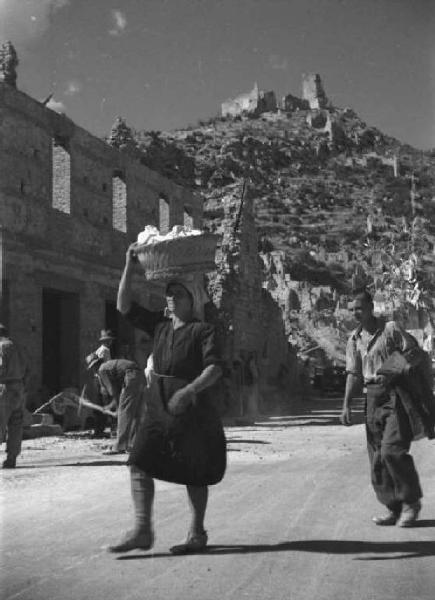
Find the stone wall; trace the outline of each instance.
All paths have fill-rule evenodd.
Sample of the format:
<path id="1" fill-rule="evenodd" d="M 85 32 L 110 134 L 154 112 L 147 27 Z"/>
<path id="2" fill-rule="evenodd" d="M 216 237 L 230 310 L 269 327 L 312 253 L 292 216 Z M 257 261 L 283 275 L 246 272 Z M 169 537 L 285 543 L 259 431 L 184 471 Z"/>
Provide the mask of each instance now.
<path id="1" fill-rule="evenodd" d="M 12 337 L 25 349 L 31 367 L 31 389 L 35 404 L 46 395 L 68 385 L 80 387 L 85 380 L 83 357 L 98 344 L 99 330 L 108 326 L 117 329 L 119 346 L 135 354 L 135 338 L 131 330 L 114 311 L 117 289 L 127 247 L 146 224 L 160 225 L 160 199 L 165 198 L 168 204 L 167 225 L 183 224 L 188 213 L 194 226 L 200 228 L 202 221 L 202 201 L 199 196 L 177 185 L 143 165 L 138 157 L 112 147 L 76 125 L 64 115 L 57 114 L 7 83 L 0 83 L 0 207 L 2 271 L 1 319 L 6 321 Z M 148 294 L 144 295 L 141 274 L 137 273 L 135 287 L 145 303 L 156 303 L 158 290 L 148 286 Z M 60 323 L 60 331 L 54 332 Z"/>
<path id="2" fill-rule="evenodd" d="M 256 83 L 250 92 L 238 95 L 236 98 L 227 100 L 221 104 L 221 113 L 223 117 L 230 116 L 232 117 L 248 113 L 258 115 L 264 112 L 275 111 L 277 110 L 277 103 L 275 93 L 272 91 L 267 91 L 259 90 Z"/>
<path id="3" fill-rule="evenodd" d="M 210 285 L 211 295 L 216 308 L 225 363 L 229 368 L 233 402 L 234 406 L 253 412 L 257 409 L 270 410 L 287 407 L 296 399 L 296 393 L 289 392 L 288 375 L 292 370 L 291 360 L 280 305 L 263 286 L 263 264 L 258 252 L 258 238 L 253 209 L 253 198 L 248 191 L 241 208 L 240 193 L 225 197 L 222 202 L 224 210 L 222 245 L 217 256 L 218 269 Z M 249 364 L 253 359 L 259 374 L 260 406 L 249 405 L 249 400 L 239 401 L 244 394 L 244 382 L 249 379 Z"/>
<path id="4" fill-rule="evenodd" d="M 302 110 L 309 110 L 310 106 L 308 101 L 295 96 L 291 94 L 287 94 L 282 98 L 281 105 L 281 109 L 287 112 L 292 112 Z"/>

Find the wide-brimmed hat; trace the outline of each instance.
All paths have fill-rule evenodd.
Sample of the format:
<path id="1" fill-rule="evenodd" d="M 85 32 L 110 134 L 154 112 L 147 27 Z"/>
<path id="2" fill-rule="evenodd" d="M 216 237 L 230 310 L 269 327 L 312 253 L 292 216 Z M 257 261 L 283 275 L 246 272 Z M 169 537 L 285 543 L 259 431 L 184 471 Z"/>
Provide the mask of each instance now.
<path id="1" fill-rule="evenodd" d="M 112 340 L 116 339 L 116 337 L 112 331 L 113 330 L 107 329 L 103 329 L 105 330 L 101 330 L 99 341 L 101 342 L 103 341 Z"/>
<path id="2" fill-rule="evenodd" d="M 98 356 L 95 352 L 92 353 L 86 356 L 85 360 L 88 371 L 90 369 L 98 363 L 99 363 L 103 362 L 103 359 Z"/>

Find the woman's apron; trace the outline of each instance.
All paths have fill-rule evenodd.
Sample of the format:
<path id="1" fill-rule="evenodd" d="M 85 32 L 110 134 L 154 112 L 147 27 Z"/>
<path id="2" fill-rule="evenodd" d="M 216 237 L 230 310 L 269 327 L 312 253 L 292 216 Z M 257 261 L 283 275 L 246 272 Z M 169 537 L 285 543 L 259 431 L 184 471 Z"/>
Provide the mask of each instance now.
<path id="1" fill-rule="evenodd" d="M 167 408 L 169 400 L 176 391 L 186 386 L 188 381 L 172 376 L 166 376 L 153 373 L 150 386 L 147 393 L 145 414 L 134 443 L 129 462 L 146 472 L 150 477 L 181 484 L 198 486 L 213 485 L 222 479 L 226 466 L 226 442 L 220 418 L 204 392 L 197 395 L 195 404 L 190 406 L 182 415 L 171 415 Z"/>

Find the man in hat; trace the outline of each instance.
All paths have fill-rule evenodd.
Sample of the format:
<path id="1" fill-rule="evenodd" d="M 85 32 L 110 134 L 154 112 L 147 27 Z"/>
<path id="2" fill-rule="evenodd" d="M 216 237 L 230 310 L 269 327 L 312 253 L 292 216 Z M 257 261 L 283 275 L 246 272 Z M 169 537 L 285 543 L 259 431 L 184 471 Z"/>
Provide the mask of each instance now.
<path id="1" fill-rule="evenodd" d="M 130 449 L 140 417 L 142 395 L 145 384 L 144 374 L 135 361 L 122 358 L 105 361 L 96 354 L 92 353 L 86 357 L 87 368 L 96 374 L 100 383 L 103 394 L 110 398 L 110 403 L 105 407 L 111 410 L 117 408 L 118 415 L 117 424 L 117 440 L 111 449 L 104 454 L 115 454 L 124 453 Z"/>
<path id="2" fill-rule="evenodd" d="M 101 344 L 95 352 L 97 356 L 105 361 L 109 360 L 113 357 L 112 353 L 114 340 L 116 339 L 113 333 L 110 329 L 101 330 L 99 341 Z"/>
<path id="3" fill-rule="evenodd" d="M 113 345 L 116 338 L 113 332 L 109 329 L 103 329 L 100 333 L 99 341 L 101 344 L 95 351 L 96 355 L 105 362 L 113 358 Z M 94 427 L 94 437 L 99 438 L 106 437 L 104 432 L 107 424 L 107 416 L 97 410 L 93 411 Z M 95 401 L 98 405 L 102 406 L 106 403 L 106 399 L 100 385 L 97 385 L 97 389 Z"/>
<path id="4" fill-rule="evenodd" d="M 16 345 L 9 337 L 6 327 L 0 323 L 0 443 L 6 441 L 6 458 L 3 463 L 3 468 L 16 468 L 16 457 L 20 454 L 23 430 L 25 380 L 27 373 L 26 366 Z"/>

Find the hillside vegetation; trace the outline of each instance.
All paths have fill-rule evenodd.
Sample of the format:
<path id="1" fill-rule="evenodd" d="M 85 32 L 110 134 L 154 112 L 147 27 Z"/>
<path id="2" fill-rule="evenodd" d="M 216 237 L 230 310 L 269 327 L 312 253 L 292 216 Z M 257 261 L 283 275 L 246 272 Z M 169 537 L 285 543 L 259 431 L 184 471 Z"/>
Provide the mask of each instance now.
<path id="1" fill-rule="evenodd" d="M 368 286 L 373 292 L 381 292 L 387 303 L 406 312 L 409 305 L 433 313 L 435 292 L 435 152 L 420 151 L 364 123 L 353 110 L 330 107 L 319 110 L 302 110 L 212 118 L 185 129 L 172 132 L 136 132 L 131 140 L 145 164 L 182 184 L 197 190 L 203 195 L 205 224 L 209 230 L 220 231 L 222 224 L 222 198 L 229 193 L 239 193 L 243 180 L 248 181 L 260 237 L 260 250 L 280 250 L 285 252 L 285 266 L 292 279 L 316 285 L 328 285 L 339 294 L 348 293 L 352 287 Z"/>

